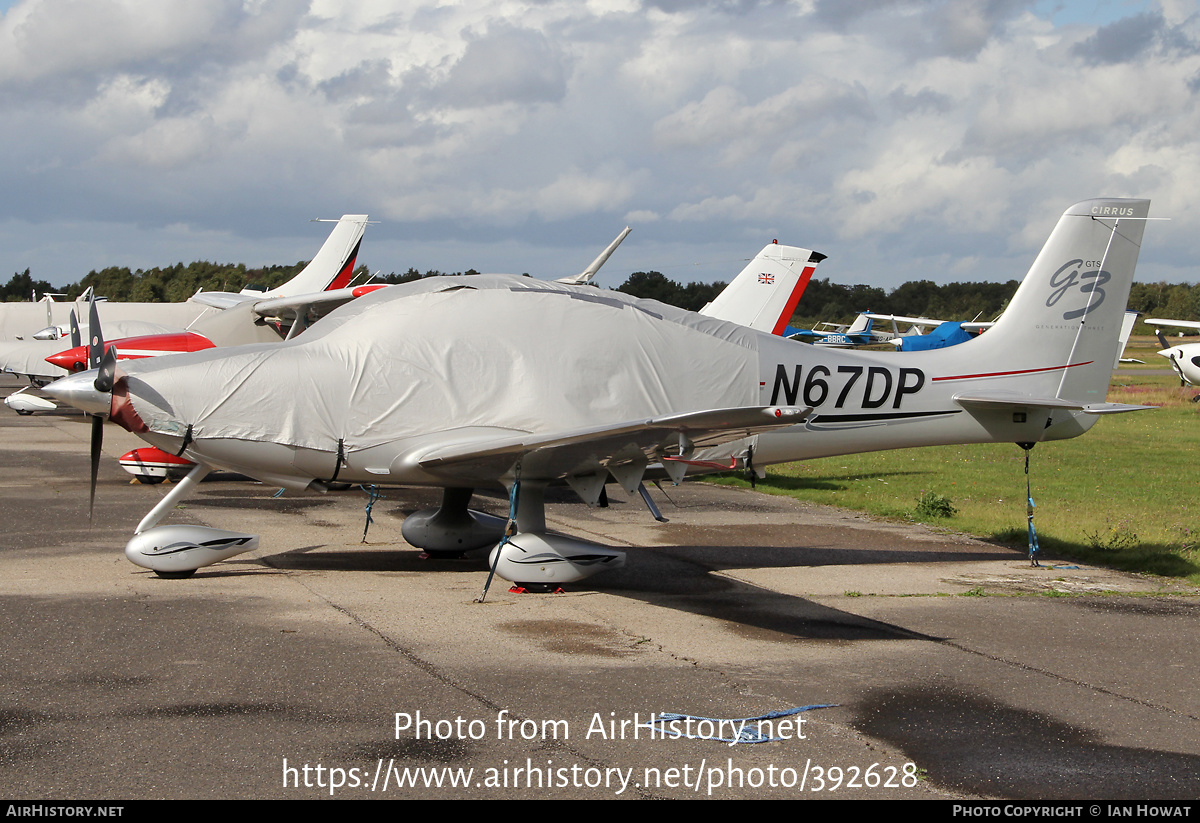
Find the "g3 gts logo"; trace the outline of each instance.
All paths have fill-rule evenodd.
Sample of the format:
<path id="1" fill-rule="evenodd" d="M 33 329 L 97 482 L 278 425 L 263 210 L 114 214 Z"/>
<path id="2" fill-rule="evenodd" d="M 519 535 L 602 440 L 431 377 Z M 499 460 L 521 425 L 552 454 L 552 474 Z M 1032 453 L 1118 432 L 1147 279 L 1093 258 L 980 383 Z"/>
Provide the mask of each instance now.
<path id="1" fill-rule="evenodd" d="M 1049 283 L 1054 290 L 1050 293 L 1045 305 L 1049 307 L 1055 306 L 1064 295 L 1078 284 L 1078 290 L 1083 296 L 1084 307 L 1063 312 L 1062 319 L 1069 320 L 1081 318 L 1101 305 L 1105 297 L 1105 292 L 1101 287 L 1111 279 L 1110 273 L 1099 269 L 1100 261 L 1086 261 L 1075 259 L 1064 264 L 1051 277 Z M 1087 269 L 1081 273 L 1080 268 Z"/>

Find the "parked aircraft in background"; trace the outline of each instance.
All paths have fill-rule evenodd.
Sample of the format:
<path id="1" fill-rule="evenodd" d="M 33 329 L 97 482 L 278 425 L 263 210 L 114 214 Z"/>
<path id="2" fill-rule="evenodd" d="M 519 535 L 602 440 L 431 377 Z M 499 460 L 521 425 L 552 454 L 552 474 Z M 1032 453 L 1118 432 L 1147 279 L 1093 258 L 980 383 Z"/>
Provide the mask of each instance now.
<path id="1" fill-rule="evenodd" d="M 1114 364 L 1114 369 L 1119 367 L 1119 364 L 1123 362 L 1130 363 L 1142 363 L 1143 361 L 1132 358 L 1125 358 L 1124 353 L 1139 315 L 1138 311 L 1127 310 L 1123 319 L 1117 358 Z"/>
<path id="2" fill-rule="evenodd" d="M 700 310 L 699 314 L 736 323 L 756 330 L 778 335 L 783 333 L 817 266 L 827 256 L 810 250 L 791 246 L 779 245 L 777 241 L 766 246 L 721 292 L 715 299 Z"/>
<path id="3" fill-rule="evenodd" d="M 287 329 L 304 326 L 310 319 L 309 305 L 333 292 L 349 300 L 355 289 L 347 289 L 368 220 L 366 215 L 343 215 L 310 263 L 283 286 L 266 291 L 243 289 L 240 293 L 200 292 L 182 304 L 152 304 L 97 301 L 98 315 L 111 342 L 137 337 L 142 339 L 125 345 L 131 350 L 166 352 L 189 351 L 210 346 L 278 340 Z M 62 338 L 69 326 L 68 311 L 86 319 L 90 313 L 89 302 L 52 305 L 62 308 L 62 318 L 38 332 L 43 339 L 0 343 L 0 370 L 26 378 L 40 386 L 64 375 L 81 358 L 76 355 L 60 358 L 67 365 L 49 364 L 47 358 L 62 351 Z M 84 338 L 89 334 L 86 324 L 81 329 Z M 275 320 L 273 326 L 263 322 L 267 319 Z"/>
<path id="4" fill-rule="evenodd" d="M 851 325 L 824 322 L 817 324 L 819 328 L 813 330 L 788 328 L 782 334 L 789 339 L 827 347 L 845 348 L 863 346 L 887 342 L 891 337 L 890 333 L 878 332 L 873 329 L 873 320 L 869 312 L 861 312 Z"/>
<path id="5" fill-rule="evenodd" d="M 968 324 L 953 322 L 942 322 L 935 326 L 927 333 L 897 336 L 893 337 L 889 342 L 899 350 L 907 352 L 929 350 L 953 346 L 967 341 L 978 335 L 983 330 L 969 331 L 965 328 Z"/>
<path id="6" fill-rule="evenodd" d="M 777 336 L 628 295 L 517 277 L 484 275 L 462 280 L 429 279 L 377 291 L 335 311 L 307 334 L 283 345 L 249 345 L 118 364 L 109 352 L 98 369 L 66 377 L 47 389 L 57 399 L 113 421 L 163 450 L 198 463 L 140 523 L 125 552 L 130 561 L 167 576 L 180 576 L 256 546 L 257 537 L 198 526 L 159 526 L 160 521 L 212 468 L 232 470 L 287 488 L 325 489 L 333 482 L 443 487 L 443 508 L 410 516 L 403 531 L 410 544 L 437 553 L 491 546 L 494 572 L 514 582 L 557 585 L 624 563 L 622 552 L 546 531 L 543 491 L 549 484 L 568 483 L 587 502 L 596 503 L 610 478 L 632 494 L 646 477 L 667 476 L 678 483 L 690 471 L 762 466 L 801 459 L 911 446 L 990 442 L 1033 443 L 1079 436 L 1103 414 L 1145 408 L 1104 402 L 1150 201 L 1102 199 L 1078 203 L 1065 212 L 1002 317 L 984 336 L 953 347 L 920 353 L 847 351 L 801 346 Z M 504 538 L 494 519 L 476 518 L 467 509 L 473 488 L 507 488 L 515 516 Z"/>
<path id="7" fill-rule="evenodd" d="M 1167 342 L 1160 329 L 1156 329 L 1156 334 L 1163 349 L 1157 353 L 1167 359 L 1181 380 L 1181 384 L 1200 385 L 1200 343 L 1188 343 L 1172 346 Z M 1194 329 L 1200 329 L 1200 321 L 1191 321 L 1154 318 L 1149 318 L 1145 320 L 1146 325 Z"/>
<path id="8" fill-rule="evenodd" d="M 874 322 L 889 322 L 892 327 L 891 336 L 882 341 L 895 346 L 898 351 L 912 352 L 944 348 L 967 342 L 993 326 L 995 321 L 974 321 L 963 322 L 880 314 L 866 312 L 859 316 Z M 1122 356 L 1139 313 L 1127 310 L 1123 321 L 1116 363 L 1141 361 L 1124 361 Z M 887 333 L 875 328 L 871 333 L 880 338 Z M 904 331 L 899 330 L 899 324 L 906 324 L 909 328 Z"/>
<path id="9" fill-rule="evenodd" d="M 67 322 L 42 328 L 32 340 L 0 343 L 0 370 L 26 378 L 35 386 L 43 386 L 69 372 L 82 370 L 87 362 L 87 347 L 80 344 L 80 337 L 90 334 L 88 325 L 78 327 L 76 310 L 86 307 L 81 316 L 94 316 L 138 314 L 165 319 L 174 316 L 182 305 L 194 319 L 187 330 L 144 320 L 119 320 L 105 325 L 123 359 L 199 350 L 215 346 L 278 340 L 286 327 L 290 332 L 310 322 L 313 304 L 335 305 L 378 287 L 345 288 L 351 279 L 368 215 L 344 215 L 337 224 L 316 255 L 299 273 L 282 286 L 265 292 L 245 289 L 238 293 L 217 292 L 199 293 L 184 304 L 127 304 L 93 300 L 72 304 Z M 55 404 L 24 389 L 5 398 L 5 405 L 22 414 L 55 409 Z M 72 348 L 61 352 L 63 338 L 73 325 Z M 84 294 L 92 297 L 90 287 Z"/>
<path id="10" fill-rule="evenodd" d="M 964 323 L 934 319 L 880 314 L 866 311 L 861 313 L 852 324 L 820 323 L 828 329 L 801 330 L 789 329 L 784 333 L 788 338 L 821 346 L 850 347 L 890 344 L 903 351 L 914 351 L 942 348 L 964 342 L 992 325 L 988 322 L 970 322 Z M 887 323 L 891 330 L 879 327 L 879 323 Z M 908 327 L 902 332 L 899 327 L 901 323 Z"/>

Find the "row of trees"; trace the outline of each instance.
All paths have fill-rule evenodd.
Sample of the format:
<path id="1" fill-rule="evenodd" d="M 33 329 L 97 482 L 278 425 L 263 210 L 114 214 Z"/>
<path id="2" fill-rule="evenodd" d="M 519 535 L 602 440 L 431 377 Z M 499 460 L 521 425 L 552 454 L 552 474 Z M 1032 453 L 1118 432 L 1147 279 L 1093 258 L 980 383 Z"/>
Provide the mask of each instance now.
<path id="1" fill-rule="evenodd" d="M 90 286 L 95 294 L 113 301 L 132 302 L 183 302 L 198 291 L 240 291 L 248 286 L 260 290 L 276 288 L 295 276 L 308 262 L 303 260 L 293 265 L 279 265 L 261 268 L 248 268 L 243 264 L 227 264 L 197 261 L 188 264 L 178 263 L 172 266 L 133 270 L 127 267 L 112 267 L 90 272 L 78 282 L 57 289 L 46 281 L 34 280 L 29 269 L 13 275 L 7 284 L 0 287 L 0 302 L 29 301 L 35 292 L 39 296 L 48 292 L 66 295 L 63 300 L 74 299 Z M 445 276 L 443 272 L 432 270 L 422 273 L 412 268 L 401 274 L 393 273 L 375 278 L 373 282 L 395 284 L 432 276 Z M 364 265 L 355 269 L 355 277 L 362 281 L 366 279 L 368 271 Z M 475 270 L 453 274 L 478 274 Z"/>
<path id="2" fill-rule="evenodd" d="M 999 314 L 1019 283 L 1015 280 L 1004 283 L 952 283 L 941 286 L 930 281 L 910 281 L 890 291 L 866 285 L 840 285 L 823 278 L 811 280 L 791 324 L 810 327 L 819 322 L 850 322 L 859 311 L 948 319 L 992 319 Z M 33 279 L 29 269 L 15 274 L 0 290 L 0 301 L 28 301 L 33 293 L 62 292 L 71 300 L 91 285 L 95 293 L 115 301 L 152 302 L 177 302 L 186 300 L 197 291 L 241 291 L 246 285 L 266 290 L 281 285 L 303 268 L 305 260 L 295 264 L 249 269 L 243 264 L 196 262 L 146 270 L 115 267 L 90 272 L 77 283 L 56 290 L 46 281 Z M 1148 316 L 1200 321 L 1200 285 L 1153 283 L 1133 283 L 1128 307 Z M 658 272 L 634 272 L 617 290 L 634 295 L 654 299 L 694 311 L 711 301 L 725 287 L 725 282 L 680 284 Z M 377 276 L 373 282 L 397 284 L 427 277 L 452 275 L 436 270 L 421 272 L 411 268 L 404 272 Z M 367 267 L 359 266 L 355 276 L 365 280 Z M 472 269 L 454 275 L 479 274 Z"/>
<path id="3" fill-rule="evenodd" d="M 790 324 L 797 327 L 810 327 L 820 322 L 850 323 L 860 311 L 918 317 L 958 320 L 992 320 L 1000 314 L 1020 284 L 1016 280 L 1000 283 L 954 283 L 939 285 L 930 281 L 909 281 L 889 291 L 866 285 L 840 285 L 825 279 L 813 279 L 808 285 Z M 1159 317 L 1183 320 L 1200 320 L 1200 285 L 1135 282 L 1132 286 L 1128 307 L 1146 317 Z M 695 311 L 714 298 L 726 283 L 690 283 L 684 286 L 657 272 L 635 272 L 617 289 L 636 296 L 650 298 Z M 1152 330 L 1140 323 L 1134 333 L 1149 334 Z"/>
<path id="4" fill-rule="evenodd" d="M 818 322 L 849 322 L 861 311 L 942 319 L 972 319 L 979 313 L 989 320 L 999 313 L 1018 285 L 1016 280 L 1003 284 L 981 283 L 956 283 L 940 286 L 930 281 L 911 281 L 888 292 L 881 288 L 863 285 L 843 285 L 832 283 L 827 279 L 814 279 L 808 284 L 791 324 L 811 326 Z M 657 272 L 635 272 L 617 289 L 636 296 L 650 298 L 695 311 L 714 298 L 727 283 L 690 283 L 684 286 Z"/>
<path id="5" fill-rule="evenodd" d="M 66 294 L 65 299 L 74 299 L 90 286 L 96 294 L 114 301 L 131 302 L 183 302 L 200 289 L 207 291 L 239 291 L 248 285 L 266 289 L 281 285 L 297 273 L 306 264 L 302 261 L 294 265 L 249 269 L 243 264 L 222 264 L 205 261 L 143 270 L 132 270 L 127 267 L 112 267 L 90 272 L 78 282 L 61 288 L 52 287 L 47 281 L 33 280 L 28 269 L 10 279 L 7 285 L 0 287 L 0 298 L 7 302 L 30 300 L 34 291 L 40 296 L 48 292 Z"/>

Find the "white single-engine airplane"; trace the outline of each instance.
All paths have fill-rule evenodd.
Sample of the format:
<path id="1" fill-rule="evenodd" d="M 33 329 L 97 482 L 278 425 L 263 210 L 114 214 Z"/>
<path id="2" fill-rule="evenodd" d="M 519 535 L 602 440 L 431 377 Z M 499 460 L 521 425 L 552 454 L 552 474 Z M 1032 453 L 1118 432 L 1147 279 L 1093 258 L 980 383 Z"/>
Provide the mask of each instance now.
<path id="1" fill-rule="evenodd" d="M 166 576 L 179 576 L 255 547 L 257 537 L 204 527 L 157 525 L 213 467 L 236 471 L 289 489 L 324 488 L 333 482 L 444 487 L 443 507 L 409 516 L 402 531 L 409 543 L 435 553 L 491 546 L 494 571 L 514 583 L 553 584 L 575 581 L 625 560 L 618 551 L 546 531 L 543 489 L 564 482 L 594 504 L 611 478 L 632 494 L 647 476 L 668 476 L 678 483 L 690 469 L 741 468 L 855 452 L 930 445 L 1000 442 L 1032 443 L 1079 436 L 1103 414 L 1142 408 L 1104 402 L 1148 210 L 1148 200 L 1096 199 L 1067 209 L 1001 319 L 984 336 L 950 348 L 914 353 L 820 349 L 723 321 L 614 292 L 508 276 L 428 279 L 375 292 L 338 309 L 294 342 L 218 349 L 126 363 L 118 372 L 111 350 L 97 369 L 64 378 L 47 389 L 53 396 L 97 416 L 106 416 L 154 445 L 198 464 L 141 522 L 125 551 L 131 561 Z M 467 508 L 472 489 L 508 488 L 514 517 L 503 542 L 501 519 L 474 516 Z"/>
<path id="2" fill-rule="evenodd" d="M 1166 357 L 1181 380 L 1181 384 L 1200 385 L 1200 343 L 1186 343 L 1175 346 L 1170 346 L 1159 329 L 1155 329 L 1159 342 L 1163 349 L 1157 352 L 1160 356 Z M 1200 329 L 1200 321 L 1194 321 L 1148 318 L 1144 323 L 1155 326 L 1164 326 L 1193 329 Z"/>
<path id="3" fill-rule="evenodd" d="M 44 328 L 28 341 L 0 343 L 0 370 L 28 378 L 35 385 L 42 385 L 71 372 L 81 370 L 87 358 L 86 348 L 76 338 L 79 331 L 87 338 L 92 306 L 96 307 L 112 345 L 117 345 L 121 360 L 231 345 L 279 340 L 285 329 L 293 335 L 306 327 L 319 308 L 340 305 L 363 291 L 383 286 L 349 287 L 367 221 L 367 215 L 343 215 L 340 219 L 318 221 L 335 223 L 333 230 L 311 261 L 285 284 L 265 292 L 247 288 L 239 292 L 199 292 L 183 303 L 154 304 L 76 301 L 69 322 Z M 72 324 L 78 326 L 69 350 L 64 351 L 61 339 L 67 337 Z M 126 319 L 108 322 L 113 316 Z M 188 319 L 181 320 L 181 310 Z"/>

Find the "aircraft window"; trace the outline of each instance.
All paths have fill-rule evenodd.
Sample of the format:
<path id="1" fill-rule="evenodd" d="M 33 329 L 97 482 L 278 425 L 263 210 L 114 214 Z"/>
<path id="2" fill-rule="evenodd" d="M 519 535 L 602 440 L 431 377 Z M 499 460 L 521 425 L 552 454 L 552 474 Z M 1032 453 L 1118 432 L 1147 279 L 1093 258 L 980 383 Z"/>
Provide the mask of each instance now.
<path id="1" fill-rule="evenodd" d="M 1195 357 L 1191 358 L 1192 363 L 1198 367 L 1200 367 L 1200 356 Z"/>

